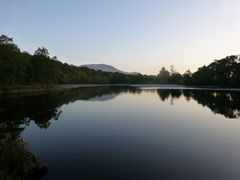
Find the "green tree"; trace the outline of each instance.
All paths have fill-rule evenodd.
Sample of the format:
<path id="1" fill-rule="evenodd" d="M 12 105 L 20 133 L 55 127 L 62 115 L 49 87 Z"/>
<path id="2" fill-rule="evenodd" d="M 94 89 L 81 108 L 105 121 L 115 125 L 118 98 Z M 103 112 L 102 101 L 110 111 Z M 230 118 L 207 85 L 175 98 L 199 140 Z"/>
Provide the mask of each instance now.
<path id="1" fill-rule="evenodd" d="M 170 72 L 165 69 L 167 68 L 163 67 L 162 68 L 159 72 L 157 79 L 158 79 L 158 82 L 163 83 L 168 83 L 169 81 L 170 76 Z"/>
<path id="2" fill-rule="evenodd" d="M 48 85 L 56 82 L 56 72 L 57 66 L 56 62 L 50 59 L 48 50 L 47 49 L 43 47 L 44 48 L 38 48 L 35 52 L 33 57 L 32 58 L 32 69 L 31 71 L 32 75 L 33 79 L 32 77 L 33 82 L 37 82 L 42 84 L 43 86 L 44 84 Z"/>
<path id="3" fill-rule="evenodd" d="M 220 60 L 216 60 L 208 66 L 204 66 L 200 68 L 192 75 L 191 82 L 192 84 L 201 85 L 206 85 L 227 86 L 239 86 L 240 82 L 240 65 L 239 56 L 234 55 L 226 57 Z"/>
<path id="4" fill-rule="evenodd" d="M 180 84 L 182 80 L 182 75 L 179 73 L 175 71 L 173 74 L 172 73 L 169 79 L 169 83 L 176 84 Z"/>
<path id="5" fill-rule="evenodd" d="M 186 85 L 191 83 L 191 80 L 192 74 L 189 68 L 183 75 L 182 78 L 184 84 L 186 84 Z"/>
<path id="6" fill-rule="evenodd" d="M 0 44 L 3 45 L 13 44 L 13 38 L 9 38 L 9 37 L 3 34 L 0 36 Z"/>
<path id="7" fill-rule="evenodd" d="M 13 55 L 20 52 L 20 50 L 13 42 L 13 38 L 9 38 L 9 37 L 3 34 L 0 37 L 0 56 L 8 56 Z"/>
<path id="8" fill-rule="evenodd" d="M 44 47 L 40 48 L 40 47 L 35 51 L 34 55 L 40 56 L 49 57 L 49 53 L 47 49 Z"/>
<path id="9" fill-rule="evenodd" d="M 24 74 L 24 66 L 21 62 L 19 58 L 20 53 L 21 55 L 19 48 L 13 43 L 13 39 L 5 35 L 1 35 L 0 38 L 0 85 L 11 84 L 13 85 L 14 84 L 17 82 L 19 77 L 17 76 L 21 74 L 20 72 L 23 72 Z"/>

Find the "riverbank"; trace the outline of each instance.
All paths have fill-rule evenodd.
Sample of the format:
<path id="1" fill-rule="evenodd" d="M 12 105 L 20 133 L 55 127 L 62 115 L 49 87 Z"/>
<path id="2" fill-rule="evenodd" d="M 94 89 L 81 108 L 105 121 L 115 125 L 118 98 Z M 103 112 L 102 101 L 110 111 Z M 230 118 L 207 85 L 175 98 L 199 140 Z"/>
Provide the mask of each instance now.
<path id="1" fill-rule="evenodd" d="M 54 85 L 46 86 L 36 85 L 32 85 L 14 86 L 4 86 L 0 87 L 0 94 L 10 94 L 27 93 L 31 93 L 46 92 L 59 90 L 63 90 L 77 88 L 85 86 L 96 86 L 94 85 L 85 85 L 75 84 L 71 84 L 69 85 Z"/>
<path id="2" fill-rule="evenodd" d="M 65 84 L 63 85 L 53 85 L 47 86 L 33 85 L 13 86 L 5 86 L 0 87 L 0 94 L 12 94 L 33 93 L 41 93 L 55 91 L 59 91 L 84 87 L 91 87 L 116 86 L 114 87 L 121 86 L 130 87 L 144 89 L 158 88 L 159 89 L 171 89 L 192 90 L 211 90 L 232 91 L 240 91 L 240 88 L 232 87 L 226 87 L 206 86 L 189 86 L 170 84 Z"/>
<path id="3" fill-rule="evenodd" d="M 13 86 L 4 86 L 0 87 L 0 94 L 11 94 L 28 93 L 38 93 L 42 92 L 59 91 L 64 90 L 77 88 L 84 87 L 92 87 L 109 86 L 131 86 L 127 84 L 65 84 L 63 85 L 52 85 L 48 86 L 32 85 Z"/>

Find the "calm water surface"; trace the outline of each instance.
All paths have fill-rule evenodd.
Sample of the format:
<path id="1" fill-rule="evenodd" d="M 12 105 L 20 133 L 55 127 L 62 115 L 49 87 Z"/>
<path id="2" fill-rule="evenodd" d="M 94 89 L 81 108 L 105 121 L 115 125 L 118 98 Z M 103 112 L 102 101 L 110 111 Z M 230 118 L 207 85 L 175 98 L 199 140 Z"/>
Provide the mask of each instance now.
<path id="1" fill-rule="evenodd" d="M 122 179 L 150 179 L 154 180 L 165 179 L 197 179 L 236 180 L 240 179 L 240 96 L 239 91 L 209 89 L 205 90 L 147 87 L 82 87 L 82 88 L 46 94 L 13 96 L 2 96 L 0 100 L 0 127 L 3 132 L 18 133 L 28 145 L 31 152 L 39 157 L 40 161 L 49 167 L 49 172 L 41 179 L 46 180 L 58 179 Z"/>

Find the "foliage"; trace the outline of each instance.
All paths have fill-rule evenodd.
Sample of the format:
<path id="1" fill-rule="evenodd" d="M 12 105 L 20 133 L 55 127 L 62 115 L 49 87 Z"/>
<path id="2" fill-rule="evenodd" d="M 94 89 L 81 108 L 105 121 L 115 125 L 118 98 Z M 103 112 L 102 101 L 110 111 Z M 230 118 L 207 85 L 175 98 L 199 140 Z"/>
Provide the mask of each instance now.
<path id="1" fill-rule="evenodd" d="M 174 101 L 174 99 L 178 99 L 183 96 L 184 97 L 189 101 L 191 99 L 197 101 L 199 105 L 200 104 L 205 107 L 208 107 L 213 112 L 217 114 L 221 114 L 228 118 L 232 119 L 233 118 L 240 118 L 240 92 L 236 91 L 230 91 L 210 90 L 203 91 L 201 90 L 182 90 L 176 89 L 168 90 L 164 89 L 160 89 L 156 91 L 158 92 L 159 98 L 163 101 L 170 100 L 172 105 Z"/>
<path id="2" fill-rule="evenodd" d="M 218 60 L 216 60 L 212 63 L 207 66 L 200 67 L 196 72 L 192 73 L 189 69 L 182 75 L 178 73 L 178 72 L 174 70 L 174 66 L 171 66 L 170 70 L 171 74 L 163 67 L 159 73 L 157 77 L 159 83 L 181 84 L 188 85 L 209 86 L 224 86 L 239 87 L 240 83 L 240 57 L 236 55 L 231 55 L 233 56 L 228 56 L 225 58 Z"/>
<path id="3" fill-rule="evenodd" d="M 191 71 L 188 69 L 182 76 L 182 80 L 183 84 L 187 84 L 186 85 L 190 84 L 192 75 Z"/>
<path id="4" fill-rule="evenodd" d="M 175 70 L 173 64 L 170 68 L 170 72 L 164 67 L 162 68 L 157 76 L 150 76 L 139 74 L 129 75 L 118 73 L 112 73 L 92 70 L 85 67 L 79 67 L 60 62 L 56 56 L 50 58 L 48 50 L 45 47 L 39 48 L 35 51 L 34 55 L 30 55 L 29 53 L 20 51 L 16 44 L 14 44 L 13 39 L 8 37 L 5 35 L 0 35 L 0 86 L 10 86 L 39 84 L 42 86 L 47 86 L 51 84 L 136 84 L 155 83 L 195 85 L 212 86 L 239 86 L 240 82 L 240 60 L 239 56 L 229 56 L 220 60 L 216 60 L 208 66 L 204 66 L 200 68 L 193 74 L 189 69 L 182 75 Z"/>
<path id="5" fill-rule="evenodd" d="M 172 74 L 169 78 L 169 83 L 172 84 L 177 84 L 181 83 L 182 79 L 182 75 L 180 73 L 176 72 Z"/>
<path id="6" fill-rule="evenodd" d="M 40 47 L 35 51 L 34 55 L 39 56 L 49 57 L 49 53 L 47 49 L 44 47 L 40 48 Z"/>
<path id="7" fill-rule="evenodd" d="M 216 60 L 212 63 L 210 65 L 199 68 L 197 72 L 193 73 L 191 80 L 191 84 L 198 85 L 205 85 L 226 86 L 239 86 L 240 82 L 240 60 L 239 56 L 233 55 L 220 60 Z"/>
<path id="8" fill-rule="evenodd" d="M 159 72 L 158 76 L 157 76 L 158 78 L 158 82 L 161 83 L 168 83 L 169 81 L 170 76 L 170 72 L 165 69 L 167 68 L 163 67 L 162 68 Z"/>
<path id="9" fill-rule="evenodd" d="M 156 83 L 156 76 L 148 76 L 140 74 L 132 75 L 126 75 L 119 73 L 110 73 L 99 71 L 92 70 L 84 67 L 79 67 L 71 65 L 58 61 L 56 55 L 52 58 L 49 57 L 49 52 L 45 47 L 39 48 L 35 51 L 34 55 L 30 55 L 29 53 L 25 52 L 21 52 L 18 48 L 13 42 L 13 38 L 8 38 L 6 35 L 0 36 L 0 85 L 11 85 L 36 84 L 41 84 L 42 86 L 52 84 L 85 84 L 89 83 L 102 84 L 115 84 L 144 83 Z"/>

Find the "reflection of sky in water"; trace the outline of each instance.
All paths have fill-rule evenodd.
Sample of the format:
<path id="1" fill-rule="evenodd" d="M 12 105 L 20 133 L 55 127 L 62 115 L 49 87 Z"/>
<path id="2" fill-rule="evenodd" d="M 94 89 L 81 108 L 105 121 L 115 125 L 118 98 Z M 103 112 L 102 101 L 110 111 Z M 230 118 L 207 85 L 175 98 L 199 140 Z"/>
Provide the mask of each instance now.
<path id="1" fill-rule="evenodd" d="M 213 113 L 210 109 L 199 104 L 194 100 L 187 101 L 183 94 L 179 99 L 169 97 L 163 102 L 158 95 L 157 90 L 145 90 L 140 93 L 121 93 L 117 96 L 107 101 L 93 101 L 79 100 L 61 107 L 62 113 L 58 121 L 54 121 L 48 129 L 44 130 L 39 129 L 32 123 L 22 134 L 24 140 L 30 144 L 31 150 L 39 156 L 41 160 L 49 166 L 49 173 L 42 179 L 53 179 L 51 178 L 64 179 L 82 177 L 86 179 L 95 178 L 124 179 L 129 178 L 156 179 L 169 177 L 182 179 L 240 179 L 240 174 L 238 169 L 240 165 L 240 143 L 238 139 L 240 130 L 240 121 L 227 119 L 222 115 Z"/>

